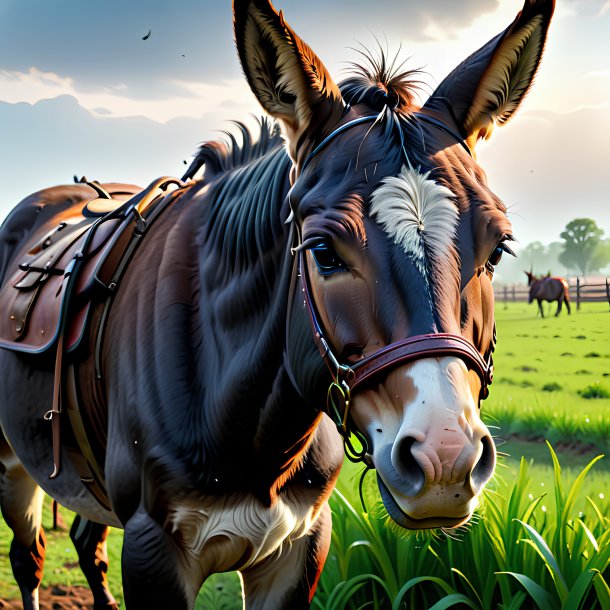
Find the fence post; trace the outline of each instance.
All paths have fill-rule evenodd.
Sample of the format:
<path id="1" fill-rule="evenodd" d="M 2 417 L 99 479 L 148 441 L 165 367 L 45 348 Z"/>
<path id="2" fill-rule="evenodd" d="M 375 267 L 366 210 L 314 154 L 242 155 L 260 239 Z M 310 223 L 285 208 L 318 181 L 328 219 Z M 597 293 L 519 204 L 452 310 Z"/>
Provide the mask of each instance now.
<path id="1" fill-rule="evenodd" d="M 610 310 L 610 285 L 607 277 L 605 280 L 606 294 L 609 307 Z"/>
<path id="2" fill-rule="evenodd" d="M 512 302 L 514 303 L 516 302 L 515 287 L 513 284 L 512 289 Z"/>
<path id="3" fill-rule="evenodd" d="M 576 289 L 577 295 L 576 293 L 577 306 L 577 310 L 580 310 L 581 306 L 581 290 L 580 279 L 581 278 L 577 277 L 576 282 Z"/>
<path id="4" fill-rule="evenodd" d="M 505 285 L 503 289 L 503 295 L 504 305 L 504 309 L 507 309 L 508 307 L 507 303 L 508 301 L 508 287 Z M 610 296 L 609 298 L 609 303 L 610 301 Z"/>

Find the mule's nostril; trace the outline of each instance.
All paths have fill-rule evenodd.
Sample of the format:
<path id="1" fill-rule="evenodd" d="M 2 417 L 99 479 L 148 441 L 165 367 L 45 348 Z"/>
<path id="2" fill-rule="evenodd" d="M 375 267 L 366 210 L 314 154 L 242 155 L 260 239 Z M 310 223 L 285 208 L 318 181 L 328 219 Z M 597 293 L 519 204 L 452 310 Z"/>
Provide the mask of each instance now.
<path id="1" fill-rule="evenodd" d="M 417 439 L 408 436 L 401 439 L 397 448 L 395 448 L 393 461 L 395 468 L 403 480 L 403 489 L 407 496 L 416 496 L 423 488 L 425 481 L 425 473 L 414 456 L 411 449 Z"/>
<path id="2" fill-rule="evenodd" d="M 481 456 L 471 473 L 471 478 L 475 489 L 477 490 L 481 489 L 486 482 L 491 478 L 495 467 L 495 449 L 493 441 L 489 435 L 485 435 L 481 440 L 483 447 Z"/>

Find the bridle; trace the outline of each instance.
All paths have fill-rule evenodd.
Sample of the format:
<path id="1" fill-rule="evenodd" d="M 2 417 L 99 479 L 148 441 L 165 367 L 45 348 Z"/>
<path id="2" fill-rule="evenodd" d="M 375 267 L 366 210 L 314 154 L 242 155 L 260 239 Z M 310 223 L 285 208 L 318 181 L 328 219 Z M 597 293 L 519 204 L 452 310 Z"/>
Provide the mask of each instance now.
<path id="1" fill-rule="evenodd" d="M 370 462 L 367 440 L 363 433 L 350 425 L 350 412 L 351 396 L 354 391 L 397 366 L 424 358 L 451 356 L 459 358 L 478 375 L 481 382 L 479 402 L 487 397 L 493 377 L 493 362 L 492 355 L 495 347 L 496 335 L 494 326 L 492 342 L 485 359 L 471 342 L 460 335 L 445 333 L 431 333 L 416 335 L 392 343 L 353 364 L 342 363 L 333 351 L 323 332 L 313 298 L 305 256 L 305 248 L 296 248 L 298 255 L 298 268 L 304 304 L 317 348 L 332 377 L 327 393 L 326 412 L 334 422 L 343 439 L 347 457 L 353 461 Z M 332 132 L 309 154 L 302 166 L 301 172 L 316 154 L 339 134 L 356 125 L 377 120 L 377 114 L 358 118 L 344 124 Z M 463 139 L 443 123 L 432 117 L 416 113 L 419 117 L 451 134 L 471 153 Z M 360 448 L 353 447 L 352 435 L 358 440 Z M 407 155 L 403 145 L 403 154 Z"/>

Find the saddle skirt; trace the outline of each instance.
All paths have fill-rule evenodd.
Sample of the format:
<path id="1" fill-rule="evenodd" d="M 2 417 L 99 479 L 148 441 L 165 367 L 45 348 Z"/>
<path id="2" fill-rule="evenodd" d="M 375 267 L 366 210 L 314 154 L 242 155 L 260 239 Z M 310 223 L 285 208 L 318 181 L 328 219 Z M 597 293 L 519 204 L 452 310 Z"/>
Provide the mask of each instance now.
<path id="1" fill-rule="evenodd" d="M 64 336 L 63 350 L 69 354 L 78 348 L 84 336 L 92 305 L 104 299 L 116 289 L 115 271 L 126 254 L 135 249 L 135 243 L 145 231 L 168 186 L 181 183 L 173 179 L 160 178 L 143 190 L 124 186 L 118 192 L 105 193 L 97 183 L 87 183 L 104 196 L 77 202 L 59 214 L 50 231 L 46 223 L 31 235 L 13 263 L 14 272 L 9 267 L 6 280 L 0 294 L 0 347 L 10 350 L 34 354 L 42 353 L 57 345 L 60 334 Z"/>

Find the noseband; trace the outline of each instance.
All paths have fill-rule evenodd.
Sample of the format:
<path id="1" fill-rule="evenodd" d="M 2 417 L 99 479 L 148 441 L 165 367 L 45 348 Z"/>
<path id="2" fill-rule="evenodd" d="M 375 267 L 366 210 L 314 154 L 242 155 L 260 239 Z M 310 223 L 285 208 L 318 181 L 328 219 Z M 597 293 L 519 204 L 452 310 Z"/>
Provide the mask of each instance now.
<path id="1" fill-rule="evenodd" d="M 492 345 L 485 359 L 471 342 L 461 336 L 448 333 L 431 333 L 416 335 L 390 344 L 353 364 L 341 364 L 324 335 L 314 303 L 303 249 L 298 249 L 298 268 L 305 305 L 316 345 L 323 360 L 331 373 L 332 381 L 328 389 L 326 411 L 335 424 L 344 441 L 346 456 L 353 461 L 369 461 L 367 440 L 362 432 L 350 426 L 350 412 L 351 394 L 360 387 L 402 364 L 425 358 L 453 356 L 461 359 L 469 369 L 477 374 L 481 382 L 479 402 L 487 397 L 493 376 L 493 354 L 496 338 L 494 326 Z M 302 167 L 301 172 L 316 154 L 334 138 L 353 126 L 377 120 L 378 116 L 364 116 L 344 124 L 327 136 L 307 157 Z M 466 144 L 459 136 L 443 123 L 429 116 L 416 113 L 419 117 L 452 135 L 471 154 Z M 362 448 L 355 448 L 351 440 L 353 434 L 357 439 Z M 403 144 L 403 153 L 406 158 L 406 151 Z"/>

